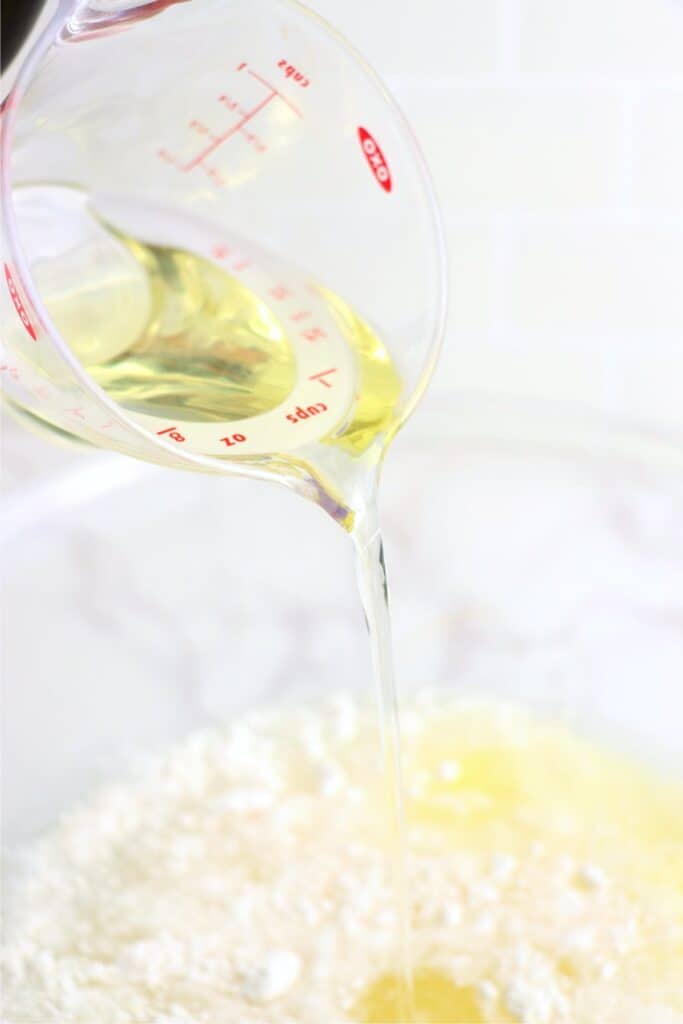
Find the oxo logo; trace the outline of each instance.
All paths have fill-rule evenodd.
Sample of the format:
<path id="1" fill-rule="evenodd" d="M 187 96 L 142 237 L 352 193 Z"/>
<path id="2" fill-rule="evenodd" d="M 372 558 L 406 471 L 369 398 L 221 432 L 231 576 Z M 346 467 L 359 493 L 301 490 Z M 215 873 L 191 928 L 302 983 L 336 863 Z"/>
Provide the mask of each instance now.
<path id="1" fill-rule="evenodd" d="M 390 192 L 392 188 L 392 180 L 387 162 L 379 146 L 370 132 L 360 125 L 358 128 L 358 135 L 363 153 L 374 176 L 378 183 L 386 192 Z"/>

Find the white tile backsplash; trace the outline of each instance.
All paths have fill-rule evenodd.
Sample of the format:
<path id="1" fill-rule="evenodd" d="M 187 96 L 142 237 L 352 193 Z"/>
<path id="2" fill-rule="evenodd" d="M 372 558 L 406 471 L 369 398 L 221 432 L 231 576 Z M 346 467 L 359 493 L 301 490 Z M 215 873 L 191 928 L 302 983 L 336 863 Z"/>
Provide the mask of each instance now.
<path id="1" fill-rule="evenodd" d="M 449 233 L 451 300 L 452 305 L 451 324 L 453 329 L 464 334 L 485 332 L 493 326 L 495 309 L 494 276 L 495 237 L 488 227 L 473 227 L 457 224 Z"/>
<path id="2" fill-rule="evenodd" d="M 683 261 L 683 234 L 678 227 L 596 226 L 586 228 L 529 228 L 520 233 L 512 274 L 510 326 L 536 335 L 540 341 L 551 344 L 554 336 L 570 334 L 580 342 L 582 334 L 587 345 L 594 345 L 596 336 L 605 338 L 618 348 L 638 334 L 642 339 L 644 350 L 656 343 L 658 333 L 683 332 L 683 291 L 680 286 Z"/>
<path id="3" fill-rule="evenodd" d="M 589 89 L 517 86 L 443 84 L 405 89 L 404 106 L 415 126 L 434 173 L 440 197 L 448 212 L 561 209 L 613 205 L 619 168 L 620 99 L 614 92 L 601 90 L 597 95 Z"/>
<path id="4" fill-rule="evenodd" d="M 634 143 L 634 202 L 645 207 L 655 207 L 667 210 L 683 212 L 683 86 L 679 89 L 653 89 L 642 96 L 635 109 L 633 119 Z M 680 62 L 683 68 L 683 49 Z"/>
<path id="5" fill-rule="evenodd" d="M 419 77 L 442 74 L 445 68 L 455 75 L 478 75 L 496 71 L 500 51 L 499 27 L 501 6 L 505 0 L 423 0 L 418 4 L 407 5 L 384 0 L 309 0 L 309 6 L 337 27 L 383 76 L 408 75 Z"/>
<path id="6" fill-rule="evenodd" d="M 521 10 L 522 66 L 524 70 L 580 74 L 584 72 L 601 75 L 618 75 L 630 78 L 643 76 L 682 75 L 681 55 L 683 51 L 683 6 L 679 0 L 522 0 Z"/>

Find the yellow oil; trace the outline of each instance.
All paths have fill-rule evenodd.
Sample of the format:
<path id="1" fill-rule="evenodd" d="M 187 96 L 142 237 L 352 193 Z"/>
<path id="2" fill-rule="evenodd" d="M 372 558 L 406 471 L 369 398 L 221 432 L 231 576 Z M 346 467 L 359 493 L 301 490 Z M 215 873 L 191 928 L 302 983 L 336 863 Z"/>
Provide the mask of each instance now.
<path id="1" fill-rule="evenodd" d="M 588 925 L 610 932 L 611 915 L 627 904 L 633 907 L 641 929 L 633 948 L 615 957 L 615 972 L 609 983 L 628 1006 L 656 1005 L 683 1014 L 680 967 L 683 962 L 683 785 L 622 754 L 590 743 L 559 723 L 539 721 L 503 706 L 483 705 L 444 710 L 431 716 L 403 746 L 407 785 L 406 816 L 414 863 L 422 857 L 465 857 L 481 868 L 484 879 L 493 853 L 514 859 L 521 872 L 500 886 L 499 902 L 490 905 L 498 922 L 475 967 L 450 971 L 448 965 L 468 956 L 473 924 L 466 907 L 461 924 L 440 933 L 439 949 L 432 949 L 433 935 L 423 944 L 419 916 L 413 921 L 414 977 L 414 1024 L 497 1024 L 519 1020 L 505 1007 L 505 980 L 498 975 L 501 949 L 518 939 L 505 938 L 505 915 L 523 917 L 522 937 L 547 934 L 547 945 L 538 944 L 537 952 L 547 958 L 554 983 L 576 1010 L 572 1019 L 584 1024 L 590 1019 L 578 1009 L 592 987 L 600 984 L 596 960 L 613 954 L 603 947 L 575 960 L 566 950 L 566 937 L 546 914 L 554 899 L 573 898 L 585 904 Z M 405 1024 L 399 971 L 386 971 L 372 979 L 356 1002 L 350 1018 L 363 1024 Z M 584 865 L 596 865 L 607 882 L 595 891 L 581 872 Z M 484 981 L 495 985 L 499 994 L 492 1002 L 483 999 L 478 986 Z M 562 884 L 554 877 L 566 861 Z"/>
<path id="2" fill-rule="evenodd" d="M 465 717 L 445 716 L 407 756 L 406 772 L 412 780 L 407 808 L 410 824 L 438 836 L 441 842 L 475 850 L 492 849 L 503 835 L 506 847 L 521 850 L 533 838 L 563 844 L 563 852 L 581 860 L 606 849 L 626 873 L 631 869 L 641 882 L 663 880 L 683 897 L 683 787 L 645 769 L 638 761 L 593 744 L 571 733 L 563 724 L 532 724 L 523 716 L 503 726 L 473 712 Z M 453 777 L 443 778 L 439 770 L 444 763 L 453 765 Z"/>
<path id="3" fill-rule="evenodd" d="M 112 244 L 126 248 L 133 261 L 117 262 L 117 273 L 93 274 L 91 279 L 69 280 L 69 287 L 48 294 L 47 305 L 58 328 L 95 381 L 120 405 L 128 411 L 155 415 L 173 422 L 229 422 L 253 417 L 277 407 L 294 390 L 297 360 L 288 331 L 275 310 L 226 269 L 188 250 L 155 245 L 112 230 Z M 384 345 L 366 323 L 342 299 L 324 287 L 317 288 L 356 360 L 355 402 L 343 425 L 336 425 L 324 442 L 355 456 L 363 454 L 377 436 L 391 431 L 403 386 Z M 279 455 L 276 437 L 272 455 Z"/>
<path id="4" fill-rule="evenodd" d="M 158 415 L 174 421 L 227 421 L 251 417 L 270 410 L 285 399 L 294 386 L 296 367 L 294 354 L 285 332 L 270 309 L 230 274 L 212 262 L 187 251 L 150 245 L 126 236 L 119 236 L 144 274 L 148 289 L 147 315 L 134 332 L 124 324 L 117 325 L 123 339 L 131 335 L 129 345 L 112 357 L 108 355 L 111 339 L 97 331 L 71 330 L 67 340 L 97 383 L 119 404 L 131 411 Z M 117 298 L 137 321 L 140 312 L 123 297 Z"/>
<path id="5" fill-rule="evenodd" d="M 397 975 L 389 973 L 380 977 L 370 985 L 354 1009 L 354 1017 L 366 1024 L 485 1024 L 475 990 L 471 987 L 458 986 L 447 974 L 436 969 L 426 967 L 415 971 L 413 982 L 413 1020 L 407 1023 L 402 1008 L 402 987 Z"/>

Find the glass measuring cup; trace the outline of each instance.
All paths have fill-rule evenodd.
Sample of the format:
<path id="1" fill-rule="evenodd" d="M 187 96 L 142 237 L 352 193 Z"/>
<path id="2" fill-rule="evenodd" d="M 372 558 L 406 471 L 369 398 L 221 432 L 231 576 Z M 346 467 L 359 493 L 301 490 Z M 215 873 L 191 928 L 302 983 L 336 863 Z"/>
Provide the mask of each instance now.
<path id="1" fill-rule="evenodd" d="M 360 390 L 357 361 L 318 286 L 334 290 L 377 334 L 401 381 L 389 424 L 367 443 L 377 461 L 389 437 L 411 412 L 433 369 L 445 318 L 444 244 L 434 194 L 419 149 L 403 117 L 366 63 L 323 21 L 292 0 L 162 0 L 135 2 L 66 0 L 30 54 L 3 106 L 1 197 L 6 238 L 2 291 L 6 352 L 0 359 L 2 381 L 13 408 L 74 438 L 167 465 L 282 479 L 281 455 L 288 456 L 285 482 L 324 503 L 324 496 L 303 466 L 311 445 L 344 432 Z M 98 333 L 101 360 L 125 349 L 149 313 L 148 287 L 119 238 L 123 233 L 167 249 L 179 247 L 228 272 L 271 317 L 291 348 L 292 378 L 269 406 L 242 420 L 173 415 L 117 400 L 93 379 L 86 351 L 74 352 L 74 334 Z"/>

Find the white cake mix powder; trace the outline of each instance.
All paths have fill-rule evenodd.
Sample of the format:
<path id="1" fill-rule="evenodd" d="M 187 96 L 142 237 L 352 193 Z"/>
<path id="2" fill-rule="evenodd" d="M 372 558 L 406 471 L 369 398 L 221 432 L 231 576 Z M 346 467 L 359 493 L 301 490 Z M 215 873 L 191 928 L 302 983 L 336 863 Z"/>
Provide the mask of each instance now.
<path id="1" fill-rule="evenodd" d="M 320 706 L 260 714 L 220 730 L 197 733 L 131 781 L 109 788 L 65 818 L 35 852 L 28 880 L 18 894 L 4 954 L 4 1014 L 10 1024 L 309 1024 L 373 1017 L 366 994 L 380 976 L 395 967 L 396 917 L 385 855 L 373 716 L 345 697 Z M 681 791 L 573 738 L 564 728 L 534 721 L 501 705 L 465 705 L 445 696 L 422 694 L 404 714 L 409 779 L 415 960 L 471 993 L 483 1021 L 568 1024 L 678 1024 L 683 1020 L 683 823 Z"/>

